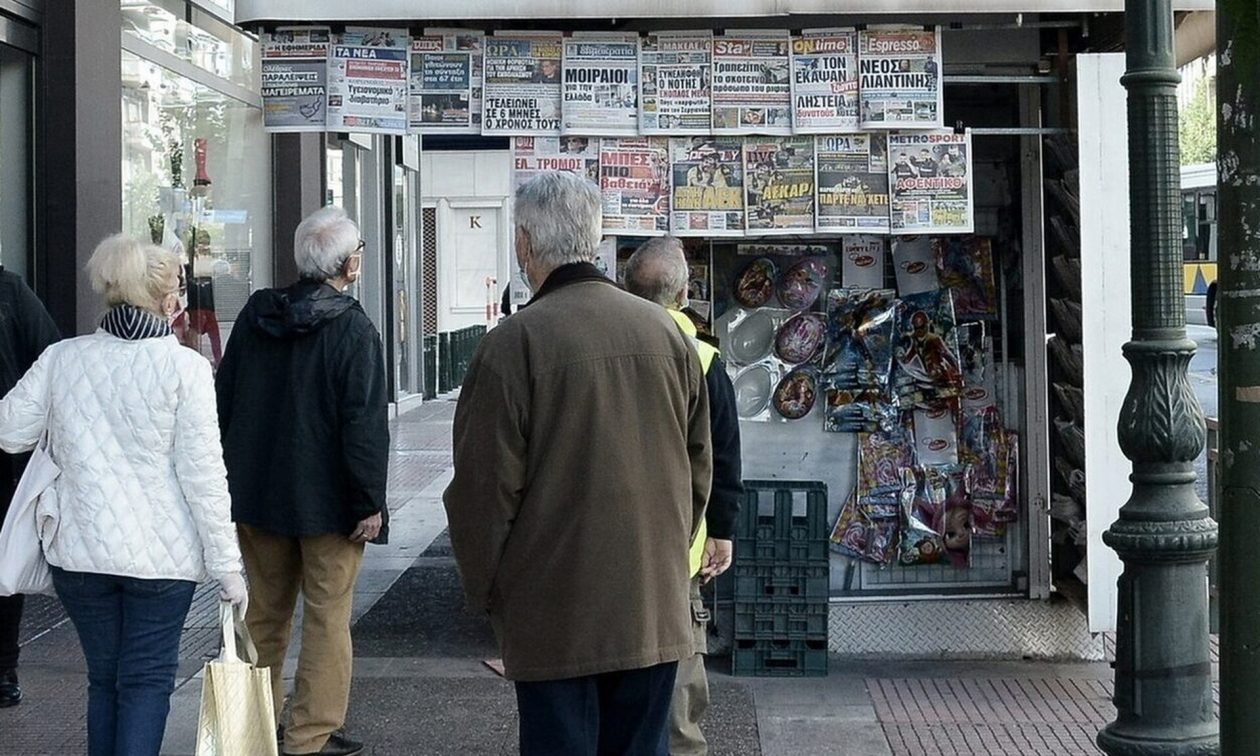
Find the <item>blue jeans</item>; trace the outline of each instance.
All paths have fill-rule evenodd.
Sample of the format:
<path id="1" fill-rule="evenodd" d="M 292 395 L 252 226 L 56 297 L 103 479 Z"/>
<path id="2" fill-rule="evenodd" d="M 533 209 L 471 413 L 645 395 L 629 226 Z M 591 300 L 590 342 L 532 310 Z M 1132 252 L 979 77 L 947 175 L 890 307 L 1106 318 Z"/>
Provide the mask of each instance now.
<path id="1" fill-rule="evenodd" d="M 78 633 L 87 662 L 89 686 L 88 719 L 89 756 L 158 756 L 162 742 L 177 668 L 180 636 L 195 588 L 194 582 L 181 580 L 152 580 L 67 571 L 52 567 L 55 590 Z"/>
<path id="2" fill-rule="evenodd" d="M 520 756 L 668 756 L 668 722 L 677 666 L 677 661 L 646 668 L 552 681 L 515 683 L 519 720 Z"/>

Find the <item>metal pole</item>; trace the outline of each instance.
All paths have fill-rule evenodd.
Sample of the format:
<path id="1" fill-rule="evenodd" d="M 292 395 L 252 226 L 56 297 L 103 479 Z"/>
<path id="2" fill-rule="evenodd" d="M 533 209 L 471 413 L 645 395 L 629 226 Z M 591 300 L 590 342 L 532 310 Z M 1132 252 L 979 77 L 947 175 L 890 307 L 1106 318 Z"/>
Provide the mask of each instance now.
<path id="1" fill-rule="evenodd" d="M 1173 14 L 1170 0 L 1126 0 L 1126 39 L 1128 107 L 1133 338 L 1123 349 L 1134 375 L 1120 413 L 1118 436 L 1122 450 L 1133 463 L 1133 494 L 1103 539 L 1125 562 L 1120 580 L 1114 701 L 1118 717 L 1098 734 L 1098 745 L 1109 755 L 1183 756 L 1219 753 L 1217 726 L 1214 718 L 1208 626 L 1207 563 L 1216 546 L 1217 528 L 1195 491 L 1194 461 L 1204 446 L 1206 431 L 1203 415 L 1186 373 L 1196 345 L 1186 338 L 1182 270 L 1178 135 Z"/>
<path id="2" fill-rule="evenodd" d="M 1256 351 L 1260 317 L 1260 163 L 1260 149 L 1257 145 L 1255 115 L 1260 104 L 1260 10 L 1254 0 L 1217 0 L 1218 99 L 1218 246 L 1220 263 L 1218 271 L 1220 431 L 1218 460 L 1222 494 L 1219 504 L 1222 537 L 1218 566 L 1221 655 L 1221 733 L 1223 753 L 1234 755 L 1255 753 L 1260 744 L 1260 716 L 1256 715 L 1260 691 L 1260 562 L 1256 558 L 1256 539 L 1260 534 L 1260 385 L 1260 352 Z"/>

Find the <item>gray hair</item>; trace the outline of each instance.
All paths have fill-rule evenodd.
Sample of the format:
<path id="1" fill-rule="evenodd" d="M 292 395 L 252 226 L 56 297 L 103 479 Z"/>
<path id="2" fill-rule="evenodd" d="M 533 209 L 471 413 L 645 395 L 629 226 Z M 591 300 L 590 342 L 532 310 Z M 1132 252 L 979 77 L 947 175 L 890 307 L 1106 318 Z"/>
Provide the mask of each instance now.
<path id="1" fill-rule="evenodd" d="M 637 249 L 628 260 L 625 275 L 625 284 L 628 291 L 638 296 L 666 307 L 677 306 L 685 295 L 689 279 L 689 273 L 681 241 L 672 236 L 652 237 Z"/>
<path id="2" fill-rule="evenodd" d="M 181 257 L 167 249 L 120 233 L 109 237 L 98 244 L 85 267 L 94 290 L 104 295 L 109 307 L 124 304 L 159 313 L 162 301 L 171 293 L 170 287 L 172 276 L 177 278 L 182 262 Z"/>
<path id="3" fill-rule="evenodd" d="M 568 172 L 546 172 L 535 177 L 517 189 L 515 196 L 515 223 L 528 234 L 533 257 L 544 267 L 554 268 L 571 263 L 593 261 L 602 234 L 602 200 L 600 191 L 591 181 Z"/>
<path id="4" fill-rule="evenodd" d="M 343 209 L 333 206 L 326 206 L 308 215 L 298 226 L 294 235 L 294 260 L 301 275 L 322 282 L 336 276 L 347 259 L 353 254 L 359 243 L 359 233 L 357 225 L 349 218 Z"/>

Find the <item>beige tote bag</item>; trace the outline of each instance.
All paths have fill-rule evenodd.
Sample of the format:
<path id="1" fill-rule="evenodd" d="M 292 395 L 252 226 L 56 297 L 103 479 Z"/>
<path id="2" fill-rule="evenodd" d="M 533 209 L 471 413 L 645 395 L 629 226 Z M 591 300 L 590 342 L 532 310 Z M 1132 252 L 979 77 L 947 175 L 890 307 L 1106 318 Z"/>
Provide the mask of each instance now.
<path id="1" fill-rule="evenodd" d="M 240 613 L 228 602 L 220 602 L 220 617 L 223 636 L 223 647 L 219 658 L 205 664 L 196 751 L 197 756 L 278 756 L 270 672 L 256 667 L 257 652 Z M 244 657 L 238 656 L 237 635 L 242 639 Z"/>

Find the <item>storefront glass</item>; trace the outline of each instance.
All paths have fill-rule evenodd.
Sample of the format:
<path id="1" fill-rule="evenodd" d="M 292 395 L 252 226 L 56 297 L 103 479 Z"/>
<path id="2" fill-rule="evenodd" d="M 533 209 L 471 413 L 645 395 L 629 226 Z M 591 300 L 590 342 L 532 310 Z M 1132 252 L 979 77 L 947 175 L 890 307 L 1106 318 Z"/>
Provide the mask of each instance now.
<path id="1" fill-rule="evenodd" d="M 259 80 L 258 47 L 256 41 L 200 10 L 172 0 L 121 0 L 124 32 L 216 76 L 238 85 L 257 89 Z"/>
<path id="2" fill-rule="evenodd" d="M 123 142 L 123 231 L 153 240 L 185 255 L 189 266 L 189 310 L 176 325 L 186 344 L 198 349 L 217 365 L 234 319 L 253 290 L 270 284 L 271 181 L 270 138 L 263 130 L 260 108 L 126 50 L 122 54 Z"/>

